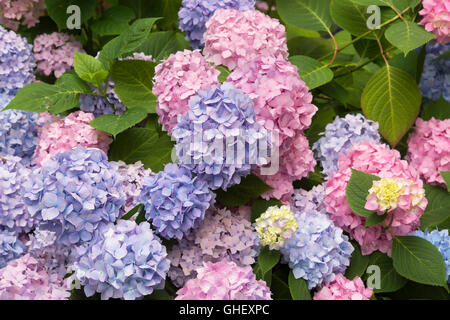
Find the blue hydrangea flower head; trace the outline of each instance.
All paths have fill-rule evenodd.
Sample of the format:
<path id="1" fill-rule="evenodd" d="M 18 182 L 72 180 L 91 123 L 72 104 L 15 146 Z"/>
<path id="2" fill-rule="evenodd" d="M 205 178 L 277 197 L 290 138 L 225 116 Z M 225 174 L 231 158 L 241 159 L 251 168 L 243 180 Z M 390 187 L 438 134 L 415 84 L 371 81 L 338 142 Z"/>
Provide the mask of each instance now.
<path id="1" fill-rule="evenodd" d="M 88 94 L 80 94 L 80 109 L 85 112 L 94 114 L 95 117 L 108 114 L 113 114 L 121 115 L 126 111 L 126 107 L 121 101 L 117 95 L 114 90 L 114 83 L 112 80 L 108 80 L 107 84 L 106 93 L 107 99 L 104 97 Z M 94 93 L 100 93 L 98 89 L 93 86 L 94 85 L 89 84 L 92 89 Z M 101 88 L 104 89 L 104 83 Z"/>
<path id="2" fill-rule="evenodd" d="M 326 126 L 325 132 L 321 133 L 322 137 L 313 145 L 313 149 L 322 166 L 324 174 L 328 176 L 331 172 L 337 171 L 338 167 L 338 160 L 340 155 L 348 150 L 354 145 L 363 142 L 373 141 L 374 142 L 380 142 L 381 138 L 378 132 L 379 127 L 378 123 L 367 119 L 361 114 L 352 115 L 348 113 L 344 118 L 338 117 L 331 123 Z"/>
<path id="3" fill-rule="evenodd" d="M 203 35 L 206 30 L 206 23 L 213 15 L 216 10 L 221 9 L 234 9 L 242 11 L 254 10 L 256 0 L 183 0 L 182 5 L 178 13 L 180 30 L 186 32 L 186 39 L 190 42 L 192 49 L 197 49 L 204 46 L 204 42 Z"/>
<path id="4" fill-rule="evenodd" d="M 15 31 L 8 31 L 0 25 L 0 94 L 7 94 L 13 96 L 16 94 L 19 89 L 34 81 L 34 70 L 35 64 L 32 51 L 32 45 L 28 44 L 27 40 L 14 32 Z"/>
<path id="5" fill-rule="evenodd" d="M 78 257 L 73 266 L 76 278 L 80 279 L 80 284 L 84 286 L 85 293 L 88 297 L 97 292 L 101 294 L 102 299 L 116 298 L 130 300 L 134 300 L 150 294 L 156 289 L 163 289 L 165 280 L 170 265 L 165 248 L 158 237 L 154 235 L 148 222 L 143 222 L 138 225 L 133 221 L 119 220 L 116 225 L 112 224 L 104 231 L 104 238 L 90 246 L 86 254 Z"/>
<path id="6" fill-rule="evenodd" d="M 296 212 L 314 211 L 318 211 L 326 214 L 326 206 L 323 201 L 325 196 L 325 187 L 323 184 L 315 186 L 309 191 L 302 189 L 298 189 L 294 190 L 294 193 L 291 202 L 291 208 Z"/>
<path id="7" fill-rule="evenodd" d="M 329 282 L 334 280 L 336 274 L 344 272 L 350 263 L 351 254 L 354 249 L 349 241 L 347 236 L 343 234 L 343 230 L 335 226 L 327 214 L 311 210 L 313 211 L 295 212 L 298 225 L 297 231 L 291 238 L 287 239 L 284 245 L 280 250 L 281 251 L 284 263 L 288 263 L 296 279 L 301 278 L 305 279 L 310 290 L 325 282 Z"/>
<path id="8" fill-rule="evenodd" d="M 176 148 L 178 159 L 182 166 L 197 174 L 199 178 L 206 181 L 212 190 L 221 188 L 225 190 L 230 186 L 240 183 L 241 178 L 249 174 L 252 169 L 267 164 L 270 145 L 270 133 L 257 123 L 252 100 L 240 90 L 236 89 L 232 83 L 225 83 L 216 85 L 208 89 L 200 91 L 189 100 L 190 110 L 183 116 L 178 116 L 178 122 L 171 135 L 176 139 Z"/>
<path id="9" fill-rule="evenodd" d="M 418 230 L 409 235 L 420 237 L 427 240 L 433 244 L 439 251 L 442 255 L 446 269 L 447 277 L 447 282 L 450 283 L 450 238 L 448 229 L 438 231 L 437 229 L 432 231 L 425 230 L 425 232 Z"/>
<path id="10" fill-rule="evenodd" d="M 38 131 L 37 118 L 38 120 L 38 114 L 30 112 L 18 110 L 7 110 L 3 111 L 0 111 L 0 154 L 15 156 L 22 158 L 22 162 L 26 165 L 31 165 L 34 152 L 36 147 Z M 5 107 L 13 97 L 0 93 L 0 107 Z"/>
<path id="11" fill-rule="evenodd" d="M 426 51 L 427 53 L 425 59 L 423 72 L 419 86 L 423 96 L 433 101 L 438 99 L 442 96 L 448 101 L 450 101 L 450 58 L 440 58 L 442 55 L 450 50 L 450 43 L 445 44 L 440 44 L 436 42 L 431 42 L 426 45 Z"/>
<path id="12" fill-rule="evenodd" d="M 191 172 L 187 169 L 174 164 L 167 164 L 163 170 L 154 176 L 146 177 L 138 201 L 145 204 L 146 219 L 150 221 L 158 234 L 167 239 L 175 238 L 179 240 L 192 229 L 197 227 L 204 218 L 205 212 L 214 202 L 214 195 L 208 188 L 207 183 L 197 177 L 193 177 Z"/>
<path id="13" fill-rule="evenodd" d="M 26 248 L 22 241 L 18 240 L 18 234 L 12 231 L 0 228 L 0 269 L 6 266 L 8 262 L 16 259 L 25 254 Z"/>
<path id="14" fill-rule="evenodd" d="M 18 233 L 31 231 L 33 229 L 35 221 L 30 215 L 23 201 L 23 197 L 24 185 L 30 177 L 31 170 L 23 165 L 20 158 L 12 156 L 4 156 L 0 155 L 0 227 Z"/>
<path id="15" fill-rule="evenodd" d="M 120 212 L 120 208 L 124 203 L 123 194 L 123 182 L 118 173 L 118 164 L 113 162 L 108 162 L 107 156 L 103 151 L 94 148 L 88 149 L 80 146 L 69 151 L 58 154 L 43 164 L 42 168 L 35 169 L 32 176 L 25 185 L 24 199 L 30 213 L 38 222 L 40 230 L 49 230 L 57 232 L 57 242 L 67 246 L 72 246 L 91 241 L 97 237 L 99 228 L 116 220 Z"/>

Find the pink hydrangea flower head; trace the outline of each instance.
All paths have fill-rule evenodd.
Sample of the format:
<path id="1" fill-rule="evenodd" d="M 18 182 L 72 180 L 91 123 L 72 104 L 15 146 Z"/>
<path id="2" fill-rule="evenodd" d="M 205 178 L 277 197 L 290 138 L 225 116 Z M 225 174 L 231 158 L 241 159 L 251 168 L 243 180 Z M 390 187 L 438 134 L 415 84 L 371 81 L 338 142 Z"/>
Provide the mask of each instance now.
<path id="1" fill-rule="evenodd" d="M 232 9 L 221 9 L 216 11 L 206 24 L 207 29 L 204 35 L 205 47 L 203 52 L 207 60 L 218 65 L 223 65 L 232 70 L 238 66 L 239 62 L 244 63 L 255 59 L 262 56 L 274 56 L 285 60 L 288 56 L 287 44 L 285 27 L 276 19 L 274 19 L 257 10 L 243 11 Z"/>
<path id="2" fill-rule="evenodd" d="M 377 211 L 381 214 L 383 214 L 387 211 L 392 211 L 397 209 L 401 209 L 405 211 L 425 210 L 427 203 L 425 196 L 425 191 L 421 183 L 401 178 L 386 178 L 373 182 L 373 186 L 369 191 L 365 208 L 368 210 L 373 210 Z"/>
<path id="3" fill-rule="evenodd" d="M 215 263 L 206 262 L 202 268 L 198 269 L 198 273 L 197 278 L 187 281 L 184 287 L 178 290 L 176 300 L 271 300 L 271 291 L 264 281 L 260 280 L 256 280 L 256 276 L 250 266 L 242 267 L 237 266 L 234 262 L 225 259 Z"/>
<path id="4" fill-rule="evenodd" d="M 240 63 L 237 69 L 229 75 L 228 81 L 234 83 L 237 88 L 242 90 L 253 100 L 256 116 L 256 120 L 267 129 L 278 134 L 278 144 L 282 145 L 287 138 L 293 138 L 300 132 L 308 128 L 311 124 L 312 119 L 318 108 L 312 104 L 313 97 L 305 83 L 299 77 L 297 67 L 285 60 L 269 56 L 264 56 L 250 62 L 247 61 Z"/>
<path id="5" fill-rule="evenodd" d="M 38 132 L 38 141 L 34 156 L 36 164 L 40 166 L 51 157 L 59 153 L 71 150 L 79 145 L 88 148 L 97 148 L 107 153 L 112 139 L 108 133 L 97 130 L 90 126 L 90 122 L 94 119 L 94 115 L 90 113 L 86 113 L 81 111 L 77 111 L 64 118 L 51 122 L 47 122 Z"/>
<path id="6" fill-rule="evenodd" d="M 337 274 L 335 280 L 325 285 L 317 292 L 315 294 L 313 299 L 316 300 L 369 300 L 373 294 L 373 290 L 365 287 L 363 282 L 360 277 L 356 277 L 352 280 L 348 280 L 341 274 Z"/>
<path id="7" fill-rule="evenodd" d="M 314 170 L 316 163 L 313 152 L 310 148 L 309 143 L 304 134 L 300 132 L 293 138 L 286 138 L 279 149 L 279 167 L 277 173 L 273 175 L 261 175 L 261 168 L 255 173 L 266 183 L 273 189 L 261 195 L 265 199 L 273 198 L 281 200 L 285 204 L 289 204 L 294 191 L 293 186 L 293 182 L 296 180 L 300 180 L 305 177 Z"/>
<path id="8" fill-rule="evenodd" d="M 424 25 L 426 30 L 435 34 L 437 38 L 437 41 L 443 44 L 450 42 L 450 0 L 422 0 L 423 9 L 419 13 L 423 18 L 419 24 Z"/>
<path id="9" fill-rule="evenodd" d="M 171 55 L 167 59 L 156 66 L 154 80 L 153 93 L 158 97 L 158 104 L 155 110 L 159 116 L 159 121 L 163 128 L 171 134 L 173 129 L 177 123 L 177 116 L 185 114 L 189 109 L 189 99 L 199 91 L 213 86 L 219 83 L 218 77 L 220 72 L 210 65 L 201 54 L 199 50 L 192 51 L 184 50 Z"/>
<path id="10" fill-rule="evenodd" d="M 444 120 L 437 120 L 433 118 L 427 122 L 419 118 L 416 120 L 415 132 L 411 134 L 408 140 L 408 153 L 406 158 L 410 163 L 420 174 L 424 181 L 428 184 L 445 186 L 445 182 L 439 172 L 446 171 L 450 171 L 450 119 Z"/>
<path id="11" fill-rule="evenodd" d="M 11 29 L 16 31 L 20 24 L 24 25 L 30 28 L 36 25 L 39 21 L 40 16 L 44 15 L 45 11 L 45 0 L 0 0 L 0 11 L 2 14 L 0 17 L 0 23 Z"/>
<path id="12" fill-rule="evenodd" d="M 81 43 L 75 40 L 74 36 L 63 33 L 54 32 L 50 34 L 42 34 L 36 37 L 34 41 L 34 45 L 33 49 L 34 53 L 34 57 L 37 63 L 37 72 L 41 73 L 47 76 L 53 73 L 58 78 L 73 66 L 73 60 L 74 52 L 84 52 Z"/>
<path id="13" fill-rule="evenodd" d="M 407 180 L 412 182 L 411 193 L 419 196 L 423 191 L 423 183 L 419 178 L 417 171 L 410 167 L 406 161 L 402 160 L 398 151 L 389 149 L 387 145 L 380 144 L 373 142 L 366 142 L 355 145 L 339 158 L 338 165 L 338 171 L 331 174 L 329 179 L 326 183 L 325 199 L 324 200 L 327 210 L 335 224 L 346 231 L 360 244 L 363 255 L 367 255 L 377 250 L 390 255 L 392 247 L 392 234 L 401 236 L 407 235 L 417 229 L 420 223 L 420 217 L 423 213 L 426 206 L 426 199 L 421 199 L 417 205 L 407 209 L 403 204 L 387 213 L 387 217 L 382 223 L 365 228 L 365 219 L 351 211 L 346 199 L 346 188 L 353 169 L 375 175 L 381 178 L 398 178 Z M 389 230 L 384 229 L 390 225 Z"/>
<path id="14" fill-rule="evenodd" d="M 248 266 L 254 264 L 260 248 L 259 239 L 249 220 L 226 209 L 218 209 L 216 210 L 209 210 L 198 228 L 194 230 L 175 245 L 169 253 L 169 259 L 172 265 L 168 275 L 176 286 L 182 287 L 187 280 L 194 278 L 197 274 L 197 269 L 202 267 L 204 262 L 217 262 L 225 258 L 235 262 L 239 266 Z"/>
<path id="15" fill-rule="evenodd" d="M 0 300 L 67 300 L 70 296 L 70 282 L 62 277 L 58 273 L 47 270 L 42 261 L 36 259 L 28 253 L 20 258 L 9 262 L 7 266 L 0 270 Z"/>
<path id="16" fill-rule="evenodd" d="M 123 177 L 124 192 L 125 204 L 121 208 L 120 217 L 124 215 L 139 204 L 137 199 L 140 194 L 144 181 L 145 177 L 152 176 L 154 175 L 150 169 L 145 169 L 141 161 L 139 161 L 133 164 L 127 164 L 122 161 L 118 161 L 118 169 L 119 175 Z M 135 215 L 133 218 L 137 217 Z"/>

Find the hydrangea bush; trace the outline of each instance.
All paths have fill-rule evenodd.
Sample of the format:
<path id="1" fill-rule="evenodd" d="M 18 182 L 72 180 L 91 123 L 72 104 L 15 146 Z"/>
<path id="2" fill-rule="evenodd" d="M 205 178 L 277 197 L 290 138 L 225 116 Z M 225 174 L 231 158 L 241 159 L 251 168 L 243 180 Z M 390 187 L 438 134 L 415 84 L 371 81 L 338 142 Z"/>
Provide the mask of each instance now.
<path id="1" fill-rule="evenodd" d="M 353 0 L 193 0 L 111 1 L 0 0 L 0 299 L 60 300 L 109 299 L 138 300 L 391 300 L 449 298 L 450 148 L 450 0 L 379 1 Z M 71 13 L 71 3 L 80 7 L 80 19 Z"/>

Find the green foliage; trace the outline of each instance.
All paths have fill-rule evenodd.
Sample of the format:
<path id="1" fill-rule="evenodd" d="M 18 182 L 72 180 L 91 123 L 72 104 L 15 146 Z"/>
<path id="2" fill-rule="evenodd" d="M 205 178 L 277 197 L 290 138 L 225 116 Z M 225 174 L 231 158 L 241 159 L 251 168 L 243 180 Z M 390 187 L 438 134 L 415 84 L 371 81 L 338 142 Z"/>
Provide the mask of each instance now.
<path id="1" fill-rule="evenodd" d="M 308 290 L 306 282 L 304 279 L 296 279 L 292 271 L 290 271 L 288 280 L 290 292 L 293 300 L 311 300 L 311 295 L 309 291 Z"/>
<path id="2" fill-rule="evenodd" d="M 268 191 L 272 189 L 267 185 L 260 179 L 256 176 L 252 174 L 242 179 L 240 184 L 233 186 L 229 188 L 225 191 L 221 189 L 216 191 L 216 201 L 226 206 L 231 207 L 236 207 L 248 204 L 252 200 L 257 199 L 259 196 Z"/>
<path id="3" fill-rule="evenodd" d="M 117 35 L 127 30 L 129 26 L 129 22 L 135 18 L 135 14 L 133 10 L 127 7 L 123 6 L 116 6 L 107 10 L 99 19 L 94 21 L 91 27 L 93 32 L 97 34 L 104 35 Z"/>
<path id="4" fill-rule="evenodd" d="M 413 236 L 403 236 L 401 237 L 394 237 L 392 252 L 393 265 L 396 271 L 403 277 L 422 284 L 440 286 L 447 288 L 447 277 L 443 257 L 436 247 L 430 242 L 422 238 Z"/>
<path id="5" fill-rule="evenodd" d="M 323 63 L 307 56 L 293 56 L 289 58 L 290 62 L 298 67 L 299 74 L 301 78 L 311 90 L 329 82 L 333 79 L 333 72 Z"/>
<path id="6" fill-rule="evenodd" d="M 81 12 L 81 23 L 84 23 L 94 16 L 95 10 L 96 2 L 91 0 L 46 0 L 45 2 L 48 14 L 55 22 L 58 26 L 59 30 L 67 29 L 67 19 L 71 16 L 67 12 L 67 8 L 72 5 L 75 5 L 79 7 Z"/>
<path id="7" fill-rule="evenodd" d="M 136 50 L 136 52 L 142 52 L 147 55 L 151 56 L 158 62 L 168 57 L 169 55 L 189 48 L 189 43 L 185 39 L 182 33 L 178 32 L 170 31 L 163 31 L 161 32 L 152 32 L 148 38 Z"/>
<path id="8" fill-rule="evenodd" d="M 91 83 L 98 88 L 100 88 L 102 83 L 107 79 L 109 73 L 103 67 L 102 63 L 98 60 L 91 56 L 80 52 L 74 52 L 74 69 L 77 74 L 81 79 Z"/>
<path id="9" fill-rule="evenodd" d="M 109 114 L 100 116 L 91 121 L 90 125 L 95 128 L 102 131 L 107 132 L 111 134 L 115 137 L 116 135 L 133 126 L 144 120 L 147 116 L 147 111 L 141 108 L 134 108 L 126 110 L 122 115 Z"/>
<path id="10" fill-rule="evenodd" d="M 421 100 L 421 93 L 414 79 L 407 73 L 395 67 L 387 65 L 378 71 L 369 81 L 363 93 L 361 103 L 363 111 L 367 118 L 378 122 L 380 126 L 379 130 L 381 135 L 389 142 L 391 146 L 395 147 L 401 139 L 411 127 L 414 123 L 420 110 Z"/>
<path id="11" fill-rule="evenodd" d="M 329 0 L 277 0 L 277 10 L 282 20 L 286 23 L 301 29 L 317 31 L 329 31 L 332 24 L 329 7 Z"/>
<path id="12" fill-rule="evenodd" d="M 352 244 L 354 248 L 354 250 L 351 257 L 350 266 L 346 269 L 345 273 L 345 277 L 348 279 L 352 280 L 356 277 L 361 277 L 365 274 L 367 267 L 368 266 L 370 257 L 366 255 L 362 255 L 360 247 L 356 242 L 352 242 Z"/>
<path id="13" fill-rule="evenodd" d="M 374 175 L 353 169 L 352 170 L 352 174 L 350 179 L 347 185 L 346 192 L 346 196 L 347 202 L 349 206 L 352 211 L 360 216 L 367 218 L 374 215 L 378 214 L 374 211 L 365 209 L 366 200 L 369 193 L 369 190 L 372 186 L 374 181 L 381 179 Z"/>
<path id="14" fill-rule="evenodd" d="M 439 98 L 439 99 L 429 104 L 425 105 L 422 113 L 421 118 L 426 121 L 427 121 L 434 117 L 435 119 L 442 120 L 450 119 L 450 102 L 449 102 L 442 97 Z"/>
<path id="15" fill-rule="evenodd" d="M 424 187 L 428 204 L 424 213 L 421 217 L 420 222 L 421 220 L 420 227 L 423 230 L 428 229 L 432 229 L 436 227 L 450 218 L 450 195 L 447 191 L 442 188 L 435 186 L 425 185 Z"/>
<path id="16" fill-rule="evenodd" d="M 393 260 L 385 254 L 377 251 L 371 255 L 367 265 L 376 266 L 380 268 L 380 288 L 374 288 L 374 292 L 377 293 L 393 292 L 398 290 L 406 284 L 408 280 L 401 276 L 397 273 L 393 266 Z"/>
<path id="17" fill-rule="evenodd" d="M 409 52 L 425 44 L 435 37 L 434 33 L 427 32 L 424 28 L 413 22 L 408 21 L 404 22 L 400 21 L 392 25 L 387 29 L 385 34 L 386 38 L 389 42 L 403 51 L 405 55 Z"/>
<path id="18" fill-rule="evenodd" d="M 113 63 L 111 70 L 111 76 L 115 83 L 115 91 L 123 103 L 129 108 L 143 108 L 149 113 L 154 113 L 155 111 L 157 97 L 152 93 L 153 83 L 153 78 L 156 64 L 152 62 L 136 60 L 126 60 L 124 61 L 117 61 Z"/>
<path id="19" fill-rule="evenodd" d="M 274 199 L 265 200 L 261 198 L 254 201 L 254 202 L 251 209 L 251 223 L 255 222 L 258 217 L 266 211 L 269 207 L 276 206 L 281 206 L 282 204 L 280 200 Z"/>

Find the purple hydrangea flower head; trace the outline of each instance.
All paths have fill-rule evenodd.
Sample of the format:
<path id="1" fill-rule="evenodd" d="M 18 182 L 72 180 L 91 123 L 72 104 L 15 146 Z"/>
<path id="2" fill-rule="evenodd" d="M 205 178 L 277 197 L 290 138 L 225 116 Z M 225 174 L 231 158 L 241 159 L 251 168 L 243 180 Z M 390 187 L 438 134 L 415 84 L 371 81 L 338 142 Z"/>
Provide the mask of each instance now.
<path id="1" fill-rule="evenodd" d="M 8 263 L 8 262 L 16 259 L 25 254 L 26 248 L 22 241 L 18 238 L 18 234 L 16 232 L 5 229 L 0 226 L 0 269 L 5 267 Z"/>
<path id="2" fill-rule="evenodd" d="M 91 296 L 96 292 L 101 293 L 101 299 L 117 298 L 129 300 L 134 300 L 150 294 L 156 289 L 163 289 L 166 276 L 170 263 L 167 257 L 166 249 L 162 244 L 159 238 L 154 235 L 148 222 L 143 222 L 138 225 L 133 221 L 119 220 L 116 225 L 112 224 L 105 231 L 103 239 L 90 246 L 86 254 L 80 256 L 74 264 L 75 277 L 79 279 L 87 297 Z"/>
<path id="3" fill-rule="evenodd" d="M 153 226 L 158 234 L 167 239 L 175 238 L 180 239 L 192 229 L 198 226 L 203 219 L 206 211 L 214 201 L 214 194 L 209 190 L 206 182 L 196 177 L 192 177 L 192 173 L 187 169 L 174 164 L 167 164 L 163 170 L 153 177 L 146 177 L 138 201 L 145 204 L 146 219 L 151 221 Z"/>
<path id="4" fill-rule="evenodd" d="M 206 22 L 209 20 L 216 10 L 221 9 L 234 9 L 242 11 L 254 10 L 255 4 L 255 0 L 182 0 L 182 6 L 178 13 L 180 30 L 186 33 L 186 38 L 190 43 L 192 48 L 197 49 L 204 46 L 204 40 L 203 36 L 206 29 Z"/>
<path id="5" fill-rule="evenodd" d="M 120 207 L 125 203 L 122 197 L 123 189 L 123 182 L 118 173 L 117 163 L 108 162 L 107 156 L 103 151 L 93 148 L 89 149 L 79 146 L 70 151 L 59 153 L 45 162 L 42 167 L 34 170 L 33 175 L 25 185 L 25 202 L 31 215 L 37 219 L 40 230 L 49 230 L 57 232 L 57 242 L 67 246 L 77 245 L 94 240 L 98 235 L 100 227 L 115 221 L 119 215 Z"/>
<path id="6" fill-rule="evenodd" d="M 436 42 L 431 42 L 426 45 L 427 53 L 425 59 L 424 68 L 419 86 L 423 96 L 431 100 L 436 100 L 443 96 L 448 101 L 450 101 L 450 75 L 448 71 L 450 68 L 450 58 L 440 58 L 442 55 L 450 50 L 450 43 L 444 44 L 440 44 Z"/>
<path id="7" fill-rule="evenodd" d="M 350 263 L 351 254 L 354 249 L 349 241 L 347 236 L 343 234 L 343 230 L 335 226 L 327 214 L 311 210 L 312 211 L 297 212 L 295 213 L 298 225 L 299 226 L 295 234 L 291 238 L 287 239 L 284 245 L 280 250 L 283 257 L 283 262 L 288 263 L 296 279 L 301 278 L 305 279 L 309 289 L 314 288 L 324 282 L 329 282 L 334 280 L 336 274 L 344 272 Z"/>
<path id="8" fill-rule="evenodd" d="M 145 169 L 143 164 L 139 161 L 133 164 L 127 164 L 122 161 L 118 161 L 118 167 L 119 173 L 123 178 L 125 203 L 121 209 L 120 217 L 124 215 L 139 204 L 138 199 L 144 182 L 145 177 L 155 176 L 150 169 Z"/>
<path id="9" fill-rule="evenodd" d="M 239 266 L 248 266 L 253 264 L 257 255 L 259 254 L 259 239 L 250 222 L 243 217 L 228 210 L 224 209 L 218 209 L 216 210 L 208 210 L 204 219 L 201 223 L 199 227 L 187 235 L 177 244 L 172 249 L 169 253 L 169 259 L 172 265 L 168 275 L 176 286 L 182 287 L 187 280 L 194 278 L 197 274 L 197 269 L 203 267 L 203 262 L 217 262 L 225 258 L 235 262 Z"/>
<path id="10" fill-rule="evenodd" d="M 437 229 L 431 231 L 425 230 L 425 232 L 419 230 L 412 233 L 409 235 L 420 237 L 429 241 L 438 249 L 442 256 L 444 261 L 447 275 L 447 282 L 450 283 L 450 238 L 448 229 L 438 231 Z"/>
<path id="11" fill-rule="evenodd" d="M 70 282 L 59 275 L 46 269 L 42 259 L 37 259 L 28 254 L 9 262 L 7 266 L 0 270 L 0 300 L 68 300 L 70 296 Z"/>
<path id="12" fill-rule="evenodd" d="M 106 97 L 98 96 L 90 94 L 80 94 L 80 109 L 87 113 L 93 113 L 95 117 L 108 114 L 112 114 L 121 115 L 126 111 L 126 107 L 121 101 L 117 95 L 114 90 L 114 83 L 110 78 L 107 83 L 106 90 Z M 94 87 L 93 85 L 89 84 L 94 93 L 100 94 L 99 89 Z M 102 84 L 102 90 L 104 90 L 104 84 Z"/>
<path id="13" fill-rule="evenodd" d="M 17 233 L 28 232 L 33 228 L 35 221 L 30 215 L 23 201 L 24 185 L 30 177 L 31 170 L 23 165 L 20 158 L 12 156 L 4 156 L 0 155 L 0 228 L 8 229 Z"/>
<path id="14" fill-rule="evenodd" d="M 326 130 L 322 133 L 322 137 L 314 144 L 313 148 L 323 168 L 323 173 L 328 176 L 331 172 L 337 171 L 338 167 L 337 164 L 340 155 L 348 150 L 354 145 L 363 142 L 373 141 L 374 142 L 380 142 L 381 138 L 378 132 L 378 123 L 368 120 L 361 114 L 354 115 L 348 114 L 344 118 L 338 117 L 331 123 L 326 126 Z"/>
<path id="15" fill-rule="evenodd" d="M 0 95 L 7 94 L 12 96 L 16 94 L 19 89 L 34 81 L 34 70 L 35 64 L 32 52 L 32 46 L 28 43 L 26 39 L 12 31 L 8 31 L 0 25 Z"/>
<path id="16" fill-rule="evenodd" d="M 326 213 L 326 205 L 323 203 L 325 195 L 325 185 L 318 185 L 313 187 L 309 192 L 303 189 L 298 189 L 294 190 L 294 193 L 292 197 L 291 203 L 291 207 L 293 211 L 301 213 L 302 212 L 312 211 L 316 211 Z"/>
<path id="17" fill-rule="evenodd" d="M 176 149 L 178 158 L 181 164 L 207 182 L 210 188 L 214 190 L 221 188 L 225 190 L 230 186 L 240 183 L 241 178 L 249 174 L 251 169 L 267 164 L 267 155 L 260 154 L 261 143 L 265 143 L 265 151 L 270 147 L 269 138 L 269 132 L 256 122 L 253 104 L 252 100 L 240 90 L 230 83 L 223 83 L 200 91 L 189 100 L 190 109 L 184 116 L 178 116 L 178 123 L 171 134 L 176 140 Z"/>
<path id="18" fill-rule="evenodd" d="M 38 115 L 35 113 L 18 110 L 6 110 L 4 111 L 0 111 L 0 154 L 15 156 L 22 158 L 22 162 L 26 165 L 31 165 L 33 155 L 37 145 L 38 129 L 37 123 Z"/>

